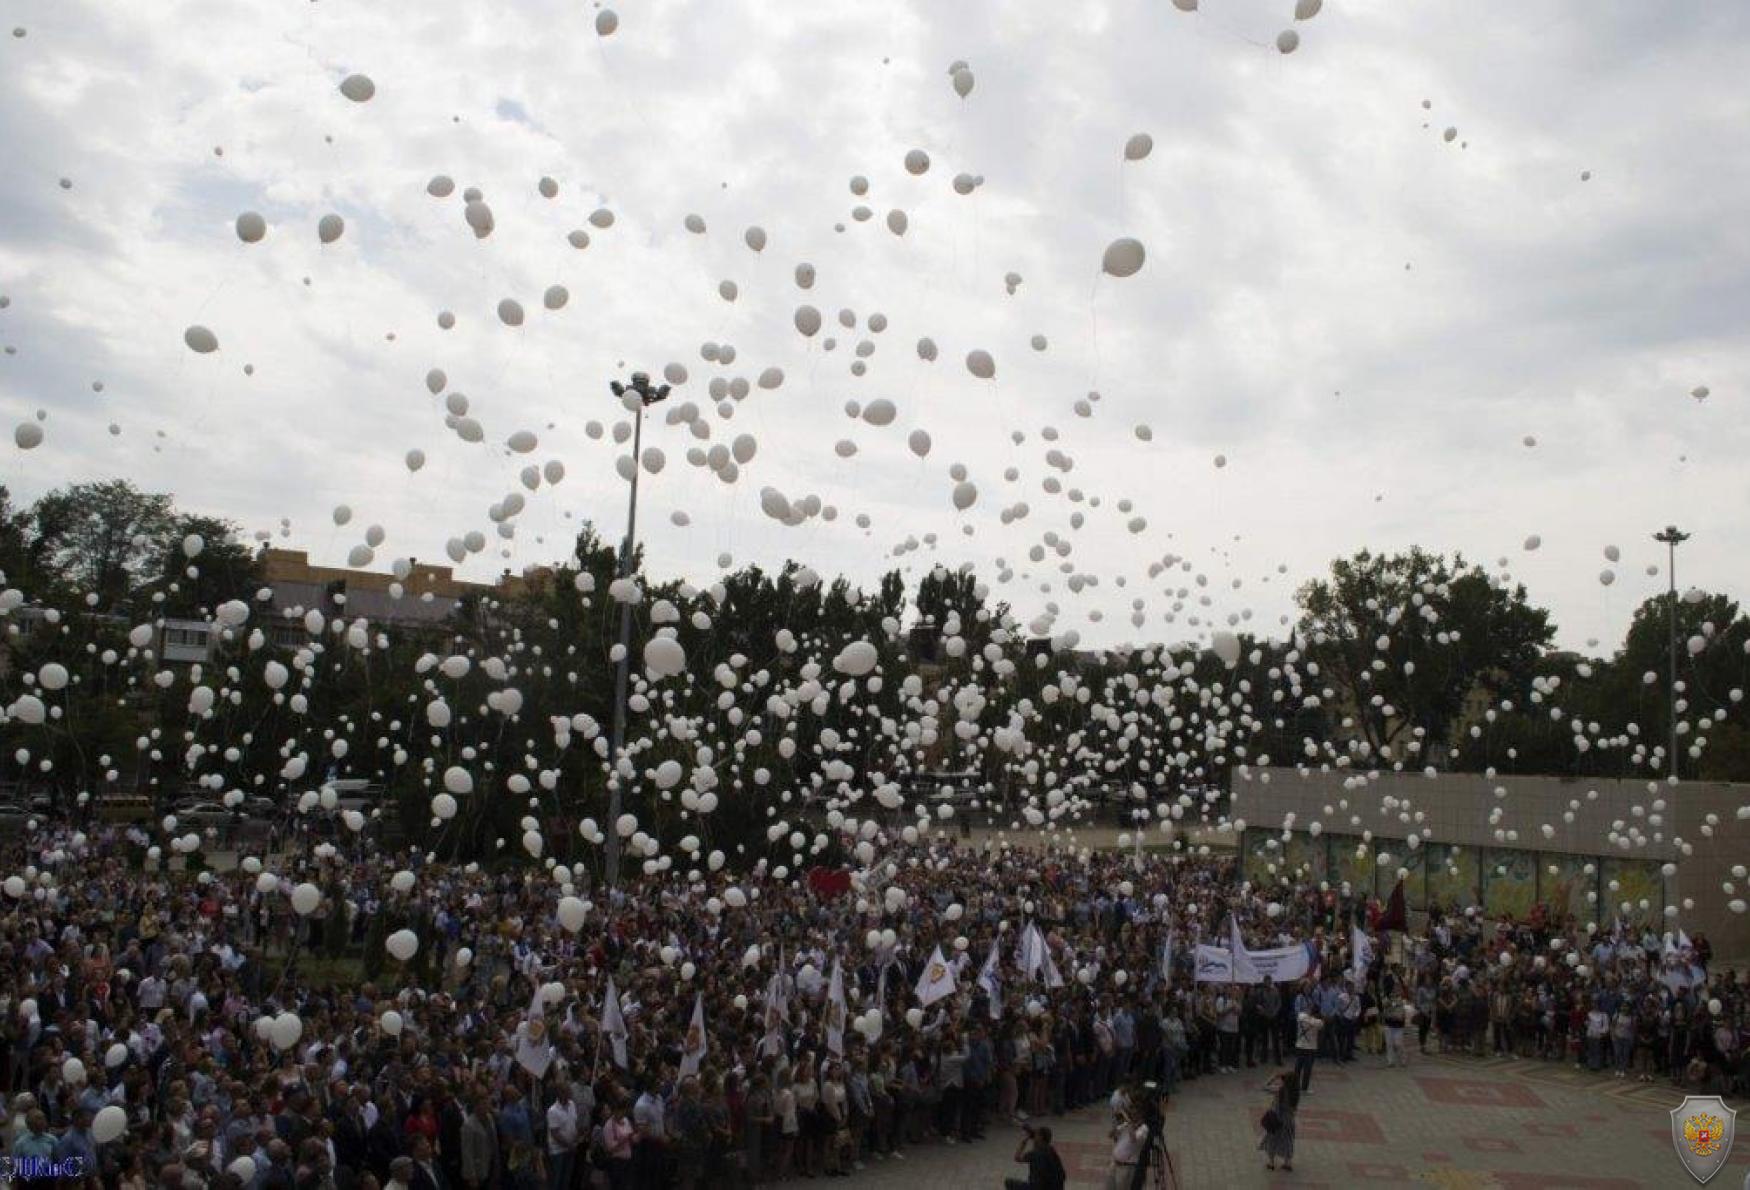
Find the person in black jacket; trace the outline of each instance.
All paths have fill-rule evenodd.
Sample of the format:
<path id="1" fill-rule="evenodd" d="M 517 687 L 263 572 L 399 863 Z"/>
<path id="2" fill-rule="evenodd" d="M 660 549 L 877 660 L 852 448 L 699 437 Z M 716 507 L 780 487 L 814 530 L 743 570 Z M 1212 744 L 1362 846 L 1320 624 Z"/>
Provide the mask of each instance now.
<path id="1" fill-rule="evenodd" d="M 379 1116 L 367 1132 L 367 1159 L 371 1169 L 381 1184 L 386 1184 L 390 1176 L 390 1168 L 394 1159 L 403 1155 L 398 1119 L 391 1099 L 387 1094 L 379 1096 L 378 1103 Z"/>

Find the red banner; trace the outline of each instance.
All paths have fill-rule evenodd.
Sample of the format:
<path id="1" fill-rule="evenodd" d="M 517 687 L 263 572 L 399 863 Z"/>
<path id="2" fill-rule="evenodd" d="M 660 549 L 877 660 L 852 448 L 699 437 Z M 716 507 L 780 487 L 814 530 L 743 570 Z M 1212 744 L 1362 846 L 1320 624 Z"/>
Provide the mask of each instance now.
<path id="1" fill-rule="evenodd" d="M 848 893 L 851 886 L 850 873 L 845 870 L 817 866 L 810 869 L 807 875 L 808 885 L 817 896 L 823 898 L 832 897 Z"/>

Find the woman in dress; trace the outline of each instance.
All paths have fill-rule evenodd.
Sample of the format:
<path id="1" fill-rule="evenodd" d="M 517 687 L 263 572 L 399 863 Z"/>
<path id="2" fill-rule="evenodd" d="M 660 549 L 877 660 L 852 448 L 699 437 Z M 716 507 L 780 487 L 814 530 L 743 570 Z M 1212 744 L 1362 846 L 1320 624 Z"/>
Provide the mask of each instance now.
<path id="1" fill-rule="evenodd" d="M 1273 1093 L 1274 1099 L 1269 1112 L 1275 1115 L 1276 1128 L 1266 1130 L 1258 1148 L 1266 1154 L 1266 1168 L 1274 1171 L 1278 1157 L 1283 1161 L 1283 1170 L 1291 1170 L 1295 1136 L 1295 1118 L 1300 1096 L 1298 1081 L 1287 1070 L 1271 1079 L 1264 1089 Z"/>

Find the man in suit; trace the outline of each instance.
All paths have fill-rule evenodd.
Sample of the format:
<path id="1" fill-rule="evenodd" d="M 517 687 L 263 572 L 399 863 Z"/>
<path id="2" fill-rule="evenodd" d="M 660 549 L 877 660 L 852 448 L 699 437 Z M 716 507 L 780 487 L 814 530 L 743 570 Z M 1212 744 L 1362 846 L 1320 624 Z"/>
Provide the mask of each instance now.
<path id="1" fill-rule="evenodd" d="M 461 1130 L 461 1177 L 464 1190 L 480 1190 L 491 1182 L 498 1158 L 496 1132 L 489 1103 L 484 1092 L 478 1092 L 468 1104 L 463 1119 Z"/>
<path id="2" fill-rule="evenodd" d="M 451 1190 L 436 1162 L 430 1141 L 424 1134 L 415 1134 L 411 1141 L 409 1155 L 414 1162 L 410 1190 Z"/>
<path id="3" fill-rule="evenodd" d="M 337 1169 L 349 1170 L 356 1174 L 368 1167 L 368 1128 L 365 1122 L 363 1107 L 365 1088 L 361 1085 L 338 1098 L 330 1110 L 333 1127 L 333 1144 Z"/>

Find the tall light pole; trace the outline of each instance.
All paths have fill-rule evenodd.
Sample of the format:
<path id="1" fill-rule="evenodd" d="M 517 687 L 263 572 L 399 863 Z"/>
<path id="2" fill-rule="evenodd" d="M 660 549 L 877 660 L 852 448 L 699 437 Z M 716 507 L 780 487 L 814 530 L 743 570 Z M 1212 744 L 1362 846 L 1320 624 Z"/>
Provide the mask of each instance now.
<path id="1" fill-rule="evenodd" d="M 1662 532 L 1655 534 L 1653 540 L 1668 545 L 1668 573 L 1669 585 L 1668 608 L 1669 656 L 1668 695 L 1669 731 L 1669 774 L 1674 781 L 1678 775 L 1678 733 L 1676 703 L 1677 699 L 1677 588 L 1675 580 L 1675 550 L 1677 545 L 1689 539 L 1690 534 L 1681 532 L 1674 526 L 1668 526 Z"/>
<path id="2" fill-rule="evenodd" d="M 618 766 L 624 749 L 632 621 L 631 602 L 621 600 L 620 653 L 617 668 L 608 784 L 609 800 L 604 876 L 609 888 L 617 887 L 621 846 L 618 825 L 622 810 L 622 782 Z M 639 470 L 641 466 L 641 428 L 644 409 L 665 399 L 671 390 L 667 384 L 653 386 L 647 373 L 635 372 L 629 384 L 611 380 L 610 391 L 634 412 L 634 437 L 629 494 L 628 527 L 619 552 L 617 578 L 629 577 L 633 566 Z"/>

